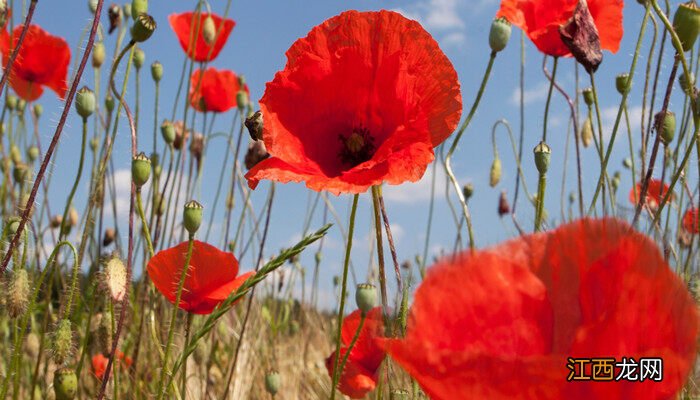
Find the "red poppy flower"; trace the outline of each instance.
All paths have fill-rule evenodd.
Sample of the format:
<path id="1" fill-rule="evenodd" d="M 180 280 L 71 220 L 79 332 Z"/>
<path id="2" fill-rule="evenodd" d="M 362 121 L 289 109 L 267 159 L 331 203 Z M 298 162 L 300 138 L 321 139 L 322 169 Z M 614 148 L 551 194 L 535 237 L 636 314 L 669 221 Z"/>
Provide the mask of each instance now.
<path id="1" fill-rule="evenodd" d="M 401 366 L 418 381 L 430 398 L 439 400 L 452 399 L 672 399 L 683 385 L 695 360 L 698 329 L 697 307 L 684 284 L 671 270 L 654 243 L 618 219 L 576 221 L 549 233 L 529 235 L 480 252 L 460 254 L 434 266 L 416 292 L 405 339 L 384 339 L 379 342 Z M 570 371 L 567 367 L 568 357 L 579 358 L 611 357 L 621 362 L 623 357 L 639 362 L 641 358 L 663 358 L 663 381 L 567 381 Z M 622 369 L 615 367 L 615 379 Z"/>
<path id="2" fill-rule="evenodd" d="M 686 211 L 682 220 L 682 225 L 685 230 L 690 233 L 695 234 L 700 233 L 700 227 L 699 229 L 700 221 L 700 216 L 698 208 L 691 208 Z"/>
<path id="3" fill-rule="evenodd" d="M 232 108 L 237 106 L 237 94 L 240 89 L 239 79 L 234 72 L 227 70 L 218 70 L 214 68 L 208 68 L 202 73 L 198 68 L 191 77 L 190 98 L 190 103 L 192 107 L 201 112 L 225 112 Z M 249 93 L 247 85 L 242 88 Z"/>
<path id="4" fill-rule="evenodd" d="M 307 36 L 296 41 L 287 52 L 288 64 L 267 86 L 260 104 L 264 118 L 263 139 L 271 158 L 260 163 L 246 174 L 250 188 L 255 188 L 262 178 L 281 182 L 304 181 L 309 188 L 319 191 L 326 190 L 332 193 L 359 193 L 385 181 L 394 184 L 419 180 L 434 157 L 433 148 L 443 142 L 458 125 L 462 108 L 460 88 L 455 70 L 434 39 L 416 22 L 390 11 L 368 12 L 347 11 L 313 28 Z"/>
<path id="5" fill-rule="evenodd" d="M 233 254 L 221 251 L 206 243 L 195 241 L 189 268 L 185 281 L 181 297 L 180 308 L 194 314 L 210 314 L 218 304 L 224 300 L 235 290 L 244 283 L 253 272 L 248 273 L 238 276 L 238 262 Z M 184 242 L 176 246 L 159 252 L 148 263 L 147 270 L 150 278 L 159 292 L 165 296 L 171 303 L 175 303 L 178 285 L 178 281 L 185 263 L 188 242 Z"/>
<path id="6" fill-rule="evenodd" d="M 177 36 L 180 44 L 182 48 L 191 59 L 198 62 L 211 61 L 215 59 L 222 49 L 235 25 L 235 21 L 231 19 L 224 19 L 213 13 L 201 13 L 186 12 L 179 14 L 172 14 L 168 17 L 171 27 Z M 208 44 L 205 40 L 203 34 L 204 21 L 211 16 L 218 35 L 213 44 Z M 194 37 L 193 36 L 192 30 L 198 26 L 198 31 L 196 41 L 193 46 Z"/>
<path id="7" fill-rule="evenodd" d="M 101 380 L 106 370 L 108 363 L 109 359 L 102 354 L 103 353 L 99 353 L 92 357 L 92 365 L 93 371 L 96 377 Z"/>
<path id="8" fill-rule="evenodd" d="M 377 373 L 378 369 L 385 357 L 385 353 L 378 345 L 378 339 L 384 335 L 384 325 L 381 307 L 375 307 L 367 313 L 360 335 L 349 356 L 340 378 L 338 390 L 351 398 L 362 398 L 376 387 Z M 343 359 L 352 340 L 358 329 L 361 318 L 361 310 L 357 310 L 344 318 L 341 333 L 342 346 L 340 351 L 341 357 L 339 363 Z M 326 360 L 326 367 L 332 379 L 335 363 L 335 351 Z"/>
<path id="9" fill-rule="evenodd" d="M 645 204 L 653 209 L 657 207 L 666 195 L 669 189 L 669 186 L 656 179 L 651 179 L 648 185 Z M 629 202 L 635 205 L 638 203 L 642 187 L 642 183 L 638 182 L 629 194 Z M 669 199 L 673 200 L 673 193 Z"/>
<path id="10" fill-rule="evenodd" d="M 552 56 L 571 56 L 571 52 L 560 38 L 559 27 L 567 22 L 571 18 L 579 0 L 502 0 L 496 17 L 505 17 L 508 21 L 522 29 L 542 53 Z M 623 0 L 588 0 L 587 4 L 598 31 L 601 49 L 617 52 L 623 35 Z"/>
<path id="11" fill-rule="evenodd" d="M 9 76 L 9 83 L 18 96 L 27 101 L 33 101 L 39 98 L 43 92 L 43 86 L 49 87 L 63 100 L 67 90 L 67 76 L 70 59 L 70 49 L 67 43 L 63 38 L 49 34 L 37 25 L 30 25 Z M 0 44 L 0 50 L 3 54 L 3 67 L 8 64 L 12 49 L 17 45 L 23 25 L 19 25 L 14 28 L 11 36 L 4 31 Z"/>

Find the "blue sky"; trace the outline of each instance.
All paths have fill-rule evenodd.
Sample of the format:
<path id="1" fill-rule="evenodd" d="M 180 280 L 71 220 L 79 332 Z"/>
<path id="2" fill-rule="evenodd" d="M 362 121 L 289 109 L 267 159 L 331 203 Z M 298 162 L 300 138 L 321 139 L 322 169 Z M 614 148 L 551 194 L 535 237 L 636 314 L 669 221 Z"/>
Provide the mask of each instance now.
<path id="1" fill-rule="evenodd" d="M 253 101 L 262 97 L 265 85 L 286 62 L 284 53 L 295 40 L 326 19 L 348 9 L 370 10 L 393 9 L 419 21 L 437 40 L 456 68 L 461 81 L 465 116 L 472 102 L 488 60 L 488 29 L 498 7 L 497 0 L 328 1 L 324 0 L 266 1 L 233 2 L 229 16 L 236 21 L 236 26 L 221 54 L 211 65 L 218 68 L 230 68 L 246 77 Z M 473 182 L 476 192 L 470 204 L 478 247 L 492 245 L 515 235 L 515 228 L 509 218 L 501 220 L 496 212 L 500 190 L 506 190 L 512 200 L 515 178 L 515 162 L 504 130 L 496 134 L 503 167 L 503 177 L 497 189 L 487 186 L 491 160 L 491 126 L 499 119 L 506 118 L 518 134 L 520 31 L 514 27 L 510 44 L 498 57 L 482 103 L 454 158 L 455 172 L 462 182 Z M 420 183 L 385 188 L 388 211 L 394 230 L 400 260 L 409 259 L 422 252 L 428 214 L 431 168 Z M 170 115 L 184 55 L 167 21 L 167 15 L 193 9 L 196 2 L 151 0 L 150 10 L 159 25 L 153 37 L 141 46 L 146 54 L 146 66 L 157 59 L 164 65 L 165 73 L 161 90 L 161 116 Z M 541 71 L 542 57 L 526 38 L 525 139 L 523 166 L 529 189 L 534 192 L 537 181 L 531 152 L 541 135 L 547 84 Z M 620 99 L 614 87 L 614 76 L 629 69 L 643 11 L 636 1 L 627 1 L 625 7 L 625 33 L 620 52 L 614 55 L 607 53 L 597 76 L 604 124 L 610 129 Z M 266 256 L 295 242 L 300 236 L 310 192 L 301 184 L 278 185 Z M 70 2 L 40 2 L 34 20 L 51 33 L 65 37 L 71 45 L 74 63 L 81 34 L 91 21 L 86 1 L 74 0 Z M 550 217 L 560 221 L 560 194 L 569 114 L 562 97 L 555 93 L 550 116 L 549 135 L 553 152 L 546 204 Z M 80 143 L 80 119 L 72 113 L 55 159 L 55 172 L 50 195 L 54 210 L 62 207 L 77 166 L 75 155 Z M 438 165 L 437 196 L 430 249 L 431 255 L 453 247 L 456 230 L 445 197 L 445 179 L 442 167 Z M 353 260 L 359 282 L 366 279 L 371 238 L 371 203 L 368 195 L 363 195 L 360 205 Z M 142 148 L 150 152 L 153 126 L 153 84 L 147 67 L 142 72 L 140 142 Z M 128 194 L 129 142 L 126 124 L 122 122 L 114 158 L 121 201 L 119 208 L 126 212 Z M 326 241 L 321 277 L 324 288 L 329 289 L 332 276 L 340 272 L 344 244 L 336 226 Z M 200 200 L 207 207 L 212 203 L 223 153 L 220 141 L 207 156 Z M 40 100 L 46 111 L 41 124 L 41 135 L 44 148 L 49 141 L 61 110 L 60 103 L 48 90 Z M 627 154 L 626 134 L 621 130 L 611 161 L 610 171 L 620 170 L 623 174 L 621 193 L 625 198 L 631 186 L 630 172 L 622 169 L 621 161 Z M 592 188 L 598 176 L 598 160 L 593 147 L 583 150 L 585 199 L 590 202 Z M 573 97 L 575 81 L 573 60 L 561 61 L 557 80 Z M 639 129 L 642 81 L 637 80 L 630 96 L 630 110 L 633 129 Z M 532 230 L 533 210 L 522 196 L 518 206 L 518 221 L 528 230 Z M 573 144 L 569 150 L 568 177 L 565 184 L 564 205 L 569 192 L 576 188 Z M 350 196 L 331 197 L 335 207 L 346 225 Z M 218 116 L 213 132 L 228 132 L 233 115 Z M 252 198 L 258 212 L 267 194 L 268 184 L 263 182 Z M 310 278 L 314 248 L 301 259 Z M 649 41 L 647 37 L 636 73 L 643 73 Z M 83 207 L 87 190 L 87 178 L 83 180 L 77 203 Z M 223 15 L 226 1 L 218 0 L 211 3 L 213 11 Z M 670 108 L 681 114 L 682 98 L 674 96 Z M 81 83 L 94 87 L 93 74 L 89 68 Z M 112 55 L 116 34 L 106 38 L 107 53 Z M 319 206 L 311 228 L 322 225 L 322 210 Z M 242 259 L 242 270 L 253 269 L 251 258 Z M 126 233 L 126 220 L 122 212 L 120 222 L 123 237 Z M 667 78 L 669 63 L 662 65 L 662 81 Z M 129 85 L 129 100 L 133 106 L 134 82 Z M 581 87 L 588 86 L 588 77 L 581 74 Z M 323 299 L 332 307 L 329 291 Z M 195 126 L 202 126 L 199 116 Z"/>

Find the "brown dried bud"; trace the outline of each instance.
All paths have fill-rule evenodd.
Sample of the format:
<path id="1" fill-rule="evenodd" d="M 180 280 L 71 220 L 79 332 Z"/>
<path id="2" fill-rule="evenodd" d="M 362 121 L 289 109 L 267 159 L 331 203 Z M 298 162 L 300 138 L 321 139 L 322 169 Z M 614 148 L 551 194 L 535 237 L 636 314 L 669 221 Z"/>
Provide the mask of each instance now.
<path id="1" fill-rule="evenodd" d="M 190 147 L 191 156 L 196 160 L 197 164 L 197 169 L 199 169 L 201 161 L 203 155 L 204 145 L 204 136 L 199 133 L 195 133 L 191 142 Z"/>
<path id="2" fill-rule="evenodd" d="M 114 242 L 116 234 L 115 230 L 112 228 L 106 228 L 104 232 L 103 241 L 102 243 L 105 247 L 110 245 L 110 244 Z"/>
<path id="3" fill-rule="evenodd" d="M 247 153 L 246 153 L 244 161 L 245 167 L 249 170 L 251 169 L 260 162 L 266 159 L 270 156 L 265 147 L 264 143 L 261 141 L 254 141 L 249 144 Z"/>
<path id="4" fill-rule="evenodd" d="M 248 130 L 250 135 L 252 139 L 256 141 L 262 139 L 263 135 L 263 116 L 261 111 L 256 111 L 252 116 L 248 117 L 245 121 L 245 125 Z"/>
<path id="5" fill-rule="evenodd" d="M 55 215 L 50 221 L 50 227 L 54 229 L 58 228 L 61 226 L 62 222 L 63 219 L 61 215 Z"/>
<path id="6" fill-rule="evenodd" d="M 191 132 L 185 129 L 184 123 L 181 121 L 177 121 L 172 124 L 175 129 L 175 139 L 173 142 L 173 147 L 178 150 L 180 150 L 183 148 L 183 144 L 187 142 L 188 139 Z"/>
<path id="7" fill-rule="evenodd" d="M 121 25 L 122 21 L 122 8 L 115 4 L 111 4 L 108 10 L 108 15 L 110 24 L 108 33 L 110 34 Z"/>
<path id="8" fill-rule="evenodd" d="M 572 53 L 576 59 L 589 73 L 595 72 L 602 61 L 603 54 L 600 45 L 600 38 L 592 16 L 585 0 L 579 0 L 573 15 L 564 25 L 560 26 L 559 31 L 562 40 Z"/>
<path id="9" fill-rule="evenodd" d="M 506 191 L 502 191 L 499 198 L 498 207 L 498 213 L 500 217 L 502 217 L 507 214 L 511 212 L 510 206 L 508 200 L 507 201 Z"/>

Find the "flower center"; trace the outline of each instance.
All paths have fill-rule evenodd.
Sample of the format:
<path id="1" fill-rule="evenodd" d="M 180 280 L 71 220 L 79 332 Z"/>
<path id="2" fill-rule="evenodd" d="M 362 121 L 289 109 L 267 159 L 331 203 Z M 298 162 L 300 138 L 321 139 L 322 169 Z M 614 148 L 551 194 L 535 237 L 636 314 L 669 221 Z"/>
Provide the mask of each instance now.
<path id="1" fill-rule="evenodd" d="M 342 146 L 339 155 L 342 162 L 353 167 L 358 165 L 371 159 L 375 151 L 374 141 L 367 128 L 354 128 L 349 136 L 340 135 L 339 139 L 341 140 Z"/>

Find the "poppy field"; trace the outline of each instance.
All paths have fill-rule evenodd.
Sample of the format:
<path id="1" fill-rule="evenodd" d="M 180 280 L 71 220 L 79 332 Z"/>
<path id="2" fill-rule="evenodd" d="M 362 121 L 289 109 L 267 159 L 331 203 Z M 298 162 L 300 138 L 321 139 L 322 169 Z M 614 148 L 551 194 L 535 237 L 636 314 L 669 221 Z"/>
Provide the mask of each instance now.
<path id="1" fill-rule="evenodd" d="M 1 103 L 0 122 L 0 399 L 497 399 L 700 399 L 698 356 L 700 279 L 700 101 L 695 77 L 700 74 L 700 7 L 695 0 L 446 0 L 317 2 L 253 6 L 226 1 L 91 0 L 63 2 L 0 0 Z"/>

